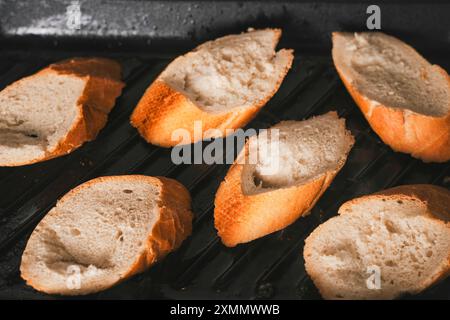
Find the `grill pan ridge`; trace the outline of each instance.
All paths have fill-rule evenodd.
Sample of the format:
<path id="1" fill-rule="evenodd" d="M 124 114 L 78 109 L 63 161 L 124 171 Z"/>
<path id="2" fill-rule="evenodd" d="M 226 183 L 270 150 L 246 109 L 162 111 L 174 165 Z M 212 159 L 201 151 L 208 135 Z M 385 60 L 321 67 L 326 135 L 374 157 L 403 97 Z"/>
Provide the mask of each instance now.
<path id="1" fill-rule="evenodd" d="M 31 74 L 52 62 L 75 56 L 102 56 L 114 58 L 122 64 L 125 87 L 109 117 L 107 125 L 95 139 L 69 155 L 34 165 L 14 168 L 0 168 L 0 298 L 38 299 L 59 297 L 42 294 L 25 285 L 19 273 L 20 258 L 31 231 L 61 196 L 74 187 L 94 177 L 121 174 L 138 174 L 167 176 L 178 180 L 188 188 L 193 198 L 194 219 L 192 236 L 175 252 L 146 272 L 105 291 L 87 297 L 97 299 L 119 298 L 124 299 L 166 298 L 175 299 L 316 299 L 320 296 L 304 269 L 302 251 L 305 239 L 315 227 L 335 215 L 340 204 L 352 198 L 401 184 L 430 183 L 448 188 L 450 184 L 450 163 L 426 164 L 407 155 L 393 152 L 388 146 L 384 145 L 370 127 L 342 84 L 333 66 L 329 52 L 319 53 L 296 49 L 294 64 L 278 92 L 246 128 L 266 128 L 282 120 L 300 120 L 335 109 L 344 118 L 356 141 L 346 164 L 308 216 L 302 218 L 284 230 L 232 249 L 223 246 L 217 236 L 213 225 L 214 195 L 229 166 L 220 164 L 174 165 L 170 158 L 170 150 L 147 144 L 129 123 L 129 116 L 147 87 L 171 60 L 186 49 L 180 45 L 177 49 L 175 39 L 170 52 L 155 51 L 151 45 L 134 51 L 122 47 L 105 50 L 103 45 L 85 45 L 69 50 L 59 44 L 51 48 L 38 47 L 27 51 L 16 39 L 2 40 L 4 50 L 0 54 L 0 89 L 23 76 Z M 404 298 L 450 299 L 450 278 L 418 295 Z M 426 57 L 450 71 L 449 62 L 438 55 Z M 283 35 L 287 44 L 292 39 L 286 30 Z"/>

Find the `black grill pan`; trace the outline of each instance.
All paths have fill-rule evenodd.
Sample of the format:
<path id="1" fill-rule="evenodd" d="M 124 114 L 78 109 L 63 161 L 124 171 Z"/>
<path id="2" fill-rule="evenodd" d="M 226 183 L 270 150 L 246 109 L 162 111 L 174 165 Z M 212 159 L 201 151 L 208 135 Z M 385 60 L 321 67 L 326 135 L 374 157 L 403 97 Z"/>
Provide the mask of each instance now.
<path id="1" fill-rule="evenodd" d="M 84 34 L 51 32 L 36 35 L 23 29 L 19 35 L 20 22 L 11 17 L 26 17 L 29 21 L 65 8 L 67 1 L 41 1 L 58 5 L 30 9 L 25 1 L 0 1 L 1 17 L 0 89 L 23 76 L 31 74 L 52 62 L 75 56 L 103 56 L 117 59 L 123 66 L 126 86 L 110 116 L 107 124 L 95 141 L 88 143 L 68 156 L 29 166 L 0 169 L 0 298 L 35 299 L 60 298 L 42 294 L 25 285 L 19 274 L 20 257 L 30 233 L 39 221 L 63 194 L 85 181 L 98 176 L 121 174 L 161 175 L 177 179 L 191 191 L 195 215 L 193 234 L 180 249 L 149 270 L 113 288 L 88 297 L 96 299 L 122 298 L 221 299 L 313 299 L 321 298 L 304 269 L 302 254 L 304 240 L 314 228 L 335 214 L 340 204 L 351 198 L 401 184 L 429 183 L 450 187 L 450 164 L 426 164 L 407 155 L 393 152 L 372 131 L 337 76 L 329 54 L 329 31 L 363 29 L 364 4 L 345 3 L 351 15 L 346 17 L 341 7 L 333 17 L 329 12 L 335 4 L 253 2 L 249 3 L 221 2 L 214 4 L 203 2 L 101 1 L 81 2 L 87 12 L 108 15 L 124 32 L 120 36 L 93 30 Z M 147 144 L 129 124 L 129 116 L 145 89 L 170 60 L 201 41 L 244 29 L 249 26 L 280 26 L 284 28 L 282 47 L 293 47 L 296 51 L 294 64 L 279 91 L 247 128 L 265 128 L 281 120 L 293 119 L 298 120 L 334 110 L 347 119 L 347 125 L 357 140 L 345 166 L 308 216 L 302 218 L 284 230 L 230 250 L 220 243 L 213 226 L 213 201 L 215 192 L 228 169 L 228 165 L 174 165 L 170 159 L 170 150 Z M 448 20 L 436 26 L 448 4 L 434 4 L 416 24 L 406 31 L 393 17 L 406 21 L 412 10 L 418 10 L 426 4 L 411 4 L 412 8 L 400 10 L 400 4 L 385 4 L 386 22 L 392 32 L 427 52 L 429 60 L 450 70 L 448 58 L 448 35 L 435 33 L 450 30 Z M 145 27 L 139 24 L 132 30 L 120 24 L 119 13 L 122 6 L 125 13 L 143 17 L 142 6 L 148 10 L 148 16 L 161 24 L 152 35 L 144 36 Z M 450 280 L 446 280 L 419 295 L 404 297 L 408 299 L 450 299 Z M 173 15 L 179 14 L 180 24 L 190 13 L 197 26 L 192 28 L 195 32 L 185 33 L 171 19 L 165 24 L 154 16 L 164 16 L 169 7 Z M 238 10 L 235 16 L 223 17 L 219 12 L 226 13 L 230 6 Z M 321 18 L 312 23 L 311 15 Z"/>

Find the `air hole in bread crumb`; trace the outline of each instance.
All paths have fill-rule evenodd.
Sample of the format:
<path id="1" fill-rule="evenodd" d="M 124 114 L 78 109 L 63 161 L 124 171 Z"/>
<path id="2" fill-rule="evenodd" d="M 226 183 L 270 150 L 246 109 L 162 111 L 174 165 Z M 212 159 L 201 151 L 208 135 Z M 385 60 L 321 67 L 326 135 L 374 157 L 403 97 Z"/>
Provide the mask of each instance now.
<path id="1" fill-rule="evenodd" d="M 401 200 L 397 200 L 398 205 L 399 204 L 403 204 L 403 201 Z"/>
<path id="2" fill-rule="evenodd" d="M 120 239 L 118 240 L 123 241 L 123 232 L 121 230 L 117 230 L 116 237 L 116 239 Z"/>
<path id="3" fill-rule="evenodd" d="M 253 176 L 253 180 L 256 187 L 262 187 L 262 180 L 255 176 Z"/>
<path id="4" fill-rule="evenodd" d="M 396 267 L 397 265 L 394 261 L 390 260 L 389 260 L 385 262 L 385 265 L 391 267 Z"/>
<path id="5" fill-rule="evenodd" d="M 264 73 L 266 68 L 265 67 L 264 65 L 260 63 L 256 63 L 256 65 L 255 65 L 257 70 L 262 73 Z"/>
<path id="6" fill-rule="evenodd" d="M 428 258 L 432 256 L 433 254 L 432 250 L 428 250 L 426 253 L 426 255 Z"/>
<path id="7" fill-rule="evenodd" d="M 123 193 L 129 194 L 133 193 L 133 191 L 128 189 L 126 189 L 122 191 L 125 192 Z"/>
<path id="8" fill-rule="evenodd" d="M 398 229 L 397 228 L 392 221 L 388 220 L 387 219 L 384 223 L 386 228 L 388 232 L 393 233 L 398 233 Z"/>
<path id="9" fill-rule="evenodd" d="M 227 54 L 223 54 L 221 58 L 225 61 L 230 62 L 232 62 L 232 60 L 231 56 Z"/>
<path id="10" fill-rule="evenodd" d="M 73 227 L 70 231 L 71 235 L 75 236 L 79 236 L 81 233 L 78 229 L 74 228 Z"/>
<path id="11" fill-rule="evenodd" d="M 38 135 L 33 133 L 28 133 L 24 135 L 31 138 L 38 138 Z"/>

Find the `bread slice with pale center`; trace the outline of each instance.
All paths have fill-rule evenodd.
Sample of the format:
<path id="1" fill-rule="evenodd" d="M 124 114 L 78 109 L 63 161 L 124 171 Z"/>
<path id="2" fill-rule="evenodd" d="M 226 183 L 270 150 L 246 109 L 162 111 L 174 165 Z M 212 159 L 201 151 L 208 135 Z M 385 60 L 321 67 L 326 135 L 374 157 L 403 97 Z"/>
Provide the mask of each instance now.
<path id="1" fill-rule="evenodd" d="M 304 255 L 306 270 L 325 299 L 393 299 L 405 293 L 418 293 L 449 274 L 450 270 L 450 209 L 450 193 L 447 189 L 430 185 L 407 185 L 386 190 L 376 194 L 362 197 L 344 203 L 339 210 L 339 216 L 332 218 L 318 227 L 305 241 Z"/>
<path id="2" fill-rule="evenodd" d="M 191 232 L 192 213 L 189 193 L 184 186 L 172 179 L 136 175 L 132 176 L 116 176 L 96 178 L 77 187 L 65 195 L 37 226 L 29 239 L 23 255 L 20 269 L 22 278 L 35 289 L 51 294 L 78 295 L 91 293 L 106 289 L 127 278 L 146 269 L 180 246 L 182 242 Z"/>
<path id="3" fill-rule="evenodd" d="M 444 162 L 450 160 L 450 78 L 446 71 L 437 65 L 432 65 L 411 47 L 399 40 L 380 32 L 354 33 L 334 32 L 333 37 L 333 48 L 332 53 L 335 66 L 343 82 L 371 126 L 384 142 L 389 145 L 396 151 L 407 153 L 426 162 Z"/>
<path id="4" fill-rule="evenodd" d="M 189 143 L 213 137 L 222 137 L 228 134 L 225 129 L 237 129 L 248 123 L 276 92 L 291 66 L 293 58 L 292 50 L 281 49 L 277 53 L 275 49 L 281 35 L 281 29 L 264 29 L 262 30 L 253 30 L 237 35 L 230 35 L 202 44 L 192 51 L 172 61 L 146 91 L 131 116 L 131 123 L 149 143 L 167 147 L 182 143 Z M 196 120 L 201 131 L 196 135 L 194 130 Z M 184 133 L 188 135 L 186 139 Z"/>
<path id="5" fill-rule="evenodd" d="M 34 163 L 66 154 L 77 148 L 87 141 L 94 139 L 106 122 L 108 114 L 114 105 L 116 98 L 120 95 L 123 84 L 120 80 L 121 74 L 121 66 L 113 60 L 98 58 L 76 58 L 53 64 L 33 75 L 22 79 L 15 82 L 0 92 L 0 166 L 16 166 Z"/>
<path id="6" fill-rule="evenodd" d="M 345 120 L 339 118 L 336 112 L 329 113 L 302 121 L 283 121 L 258 135 L 251 138 L 228 172 L 215 197 L 215 226 L 224 244 L 230 247 L 253 240 L 284 228 L 309 211 L 327 188 L 344 164 L 354 141 L 353 136 L 345 127 Z"/>

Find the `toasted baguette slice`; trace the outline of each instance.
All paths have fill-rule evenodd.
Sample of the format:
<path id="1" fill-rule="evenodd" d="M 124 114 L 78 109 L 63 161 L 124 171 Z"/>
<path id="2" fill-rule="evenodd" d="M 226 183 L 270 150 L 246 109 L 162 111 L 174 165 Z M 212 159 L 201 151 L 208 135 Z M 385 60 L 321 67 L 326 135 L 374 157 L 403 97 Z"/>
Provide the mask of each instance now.
<path id="1" fill-rule="evenodd" d="M 341 169 L 354 142 L 353 136 L 345 127 L 345 120 L 338 117 L 335 111 L 303 121 L 283 121 L 255 137 L 251 138 L 230 169 L 220 186 L 215 197 L 215 226 L 224 244 L 230 247 L 256 239 L 284 228 L 309 211 L 329 185 L 337 173 Z M 251 149 L 257 150 L 257 159 L 252 154 Z M 272 138 L 277 132 L 279 137 L 278 142 Z"/>
<path id="2" fill-rule="evenodd" d="M 96 178 L 77 187 L 65 195 L 37 226 L 29 239 L 23 255 L 20 269 L 22 278 L 31 286 L 40 291 L 52 294 L 77 295 L 92 293 L 106 289 L 135 274 L 143 271 L 172 251 L 179 247 L 182 242 L 191 232 L 192 213 L 190 209 L 190 195 L 184 186 L 172 179 L 135 175 L 133 176 L 116 176 Z"/>
<path id="3" fill-rule="evenodd" d="M 450 192 L 443 188 L 430 185 L 406 185 L 383 191 L 379 193 L 354 199 L 343 204 L 339 210 L 340 216 L 332 218 L 318 227 L 305 241 L 304 254 L 306 270 L 325 299 L 393 299 L 405 293 L 418 293 L 449 274 L 450 268 Z M 380 280 L 380 287 L 377 287 L 377 276 Z"/>
<path id="4" fill-rule="evenodd" d="M 447 72 L 437 65 L 432 65 L 421 56 L 411 47 L 397 39 L 379 32 L 371 33 L 346 33 L 334 32 L 333 37 L 333 48 L 332 53 L 335 66 L 344 84 L 373 129 L 385 143 L 389 145 L 396 151 L 407 153 L 426 162 L 444 162 L 450 160 L 450 80 Z"/>
<path id="5" fill-rule="evenodd" d="M 120 80 L 121 74 L 121 66 L 113 60 L 97 58 L 77 58 L 53 64 L 33 75 L 15 82 L 0 92 L 0 166 L 16 166 L 29 164 L 46 160 L 66 154 L 77 148 L 87 141 L 94 139 L 99 131 L 105 126 L 108 114 L 112 108 L 124 85 Z"/>
<path id="6" fill-rule="evenodd" d="M 146 91 L 131 116 L 131 123 L 148 142 L 159 146 L 170 147 L 181 143 L 185 144 L 213 137 L 222 137 L 226 135 L 226 129 L 235 129 L 246 125 L 277 91 L 293 61 L 293 51 L 283 49 L 275 53 L 275 48 L 281 35 L 281 29 L 266 29 L 262 30 L 250 30 L 246 33 L 226 36 L 203 44 L 192 51 L 176 59 L 166 68 Z M 194 133 L 196 120 L 202 132 Z M 185 129 L 180 133 L 177 129 Z"/>

